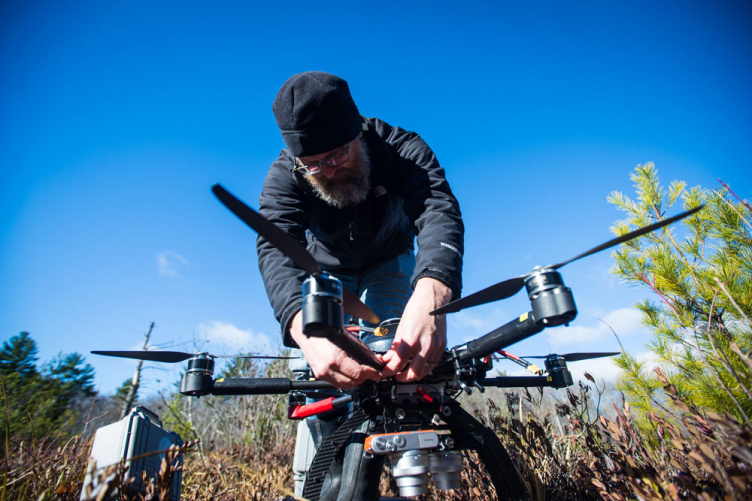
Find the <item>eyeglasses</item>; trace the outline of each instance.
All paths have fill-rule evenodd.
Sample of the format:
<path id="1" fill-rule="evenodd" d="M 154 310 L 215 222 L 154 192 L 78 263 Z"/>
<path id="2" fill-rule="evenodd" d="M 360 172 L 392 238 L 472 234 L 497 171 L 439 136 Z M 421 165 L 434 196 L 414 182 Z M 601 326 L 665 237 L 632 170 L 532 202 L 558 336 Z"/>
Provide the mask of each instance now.
<path id="1" fill-rule="evenodd" d="M 325 158 L 315 163 L 309 164 L 307 165 L 302 163 L 298 157 L 294 157 L 296 166 L 293 170 L 304 175 L 313 175 L 319 173 L 324 165 L 331 167 L 336 167 L 343 164 L 349 160 L 349 148 L 350 144 L 348 143 L 345 147 L 337 151 Z"/>

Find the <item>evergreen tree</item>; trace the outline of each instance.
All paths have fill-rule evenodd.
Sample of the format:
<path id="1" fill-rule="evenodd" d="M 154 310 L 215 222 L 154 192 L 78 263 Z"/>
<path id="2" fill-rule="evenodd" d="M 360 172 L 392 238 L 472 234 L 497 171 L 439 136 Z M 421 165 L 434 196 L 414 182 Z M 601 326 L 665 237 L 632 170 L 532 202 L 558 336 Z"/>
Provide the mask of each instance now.
<path id="1" fill-rule="evenodd" d="M 93 384 L 94 370 L 79 353 L 60 355 L 44 366 L 41 371 L 37 368 L 38 354 L 36 343 L 27 332 L 23 332 L 4 343 L 0 353 L 0 372 L 4 390 L 0 397 L 0 407 L 6 411 L 0 414 L 0 431 L 4 440 L 7 436 L 21 438 L 29 436 L 37 438 L 65 435 L 76 416 L 76 409 L 80 399 L 94 396 Z"/>
<path id="2" fill-rule="evenodd" d="M 24 379 L 32 377 L 37 373 L 36 365 L 38 358 L 38 351 L 36 344 L 30 336 L 28 332 L 21 332 L 20 334 L 3 343 L 2 351 L 0 351 L 0 373 L 4 377 L 15 374 Z"/>
<path id="3" fill-rule="evenodd" d="M 122 408 L 127 400 L 129 394 L 133 391 L 132 378 L 128 378 L 118 387 L 113 397 L 113 398 L 120 406 Z"/>
<path id="4" fill-rule="evenodd" d="M 707 190 L 700 187 L 687 188 L 685 182 L 675 181 L 666 190 L 661 186 L 655 166 L 649 163 L 637 167 L 631 178 L 636 187 L 637 199 L 633 200 L 619 192 L 613 192 L 608 200 L 627 214 L 627 220 L 617 223 L 613 229 L 618 236 L 661 219 L 681 200 L 686 211 L 704 203 L 704 209 L 680 223 L 628 242 L 614 252 L 617 264 L 613 271 L 629 282 L 650 291 L 654 299 L 637 303 L 651 337 L 649 348 L 657 360 L 657 364 L 682 395 L 702 408 L 731 413 L 745 423 L 752 417 L 752 361 L 749 354 L 752 349 L 752 223 L 752 210 L 748 204 L 736 200 L 728 189 Z M 652 370 L 656 363 L 638 359 L 625 352 L 616 360 L 625 373 L 618 386 L 636 407 L 646 413 L 660 408 L 666 409 L 662 391 L 663 385 Z"/>
<path id="5" fill-rule="evenodd" d="M 84 357 L 78 353 L 73 353 L 64 355 L 61 353 L 51 362 L 47 364 L 43 370 L 45 378 L 53 381 L 58 385 L 62 398 L 72 398 L 76 396 L 85 396 L 89 397 L 94 395 L 94 379 L 95 375 L 93 367 L 85 361 Z"/>

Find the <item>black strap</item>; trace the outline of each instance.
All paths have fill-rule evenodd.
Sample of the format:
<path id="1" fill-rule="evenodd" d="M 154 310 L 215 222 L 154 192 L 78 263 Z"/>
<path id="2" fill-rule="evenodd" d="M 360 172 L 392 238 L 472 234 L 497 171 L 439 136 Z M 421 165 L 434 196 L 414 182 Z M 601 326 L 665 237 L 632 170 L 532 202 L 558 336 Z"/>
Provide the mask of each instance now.
<path id="1" fill-rule="evenodd" d="M 469 449 L 477 452 L 487 471 L 496 489 L 498 500 L 503 501 L 529 501 L 533 498 L 527 485 L 520 475 L 508 453 L 501 442 L 496 432 L 484 425 L 459 405 L 452 405 L 452 413 L 447 419 L 450 429 L 459 449 Z"/>
<path id="2" fill-rule="evenodd" d="M 352 435 L 353 431 L 359 427 L 367 418 L 365 411 L 359 407 L 336 431 L 324 439 L 317 451 L 315 456 L 307 473 L 302 496 L 310 501 L 318 501 L 320 496 L 324 480 L 332 462 L 342 447 Z"/>

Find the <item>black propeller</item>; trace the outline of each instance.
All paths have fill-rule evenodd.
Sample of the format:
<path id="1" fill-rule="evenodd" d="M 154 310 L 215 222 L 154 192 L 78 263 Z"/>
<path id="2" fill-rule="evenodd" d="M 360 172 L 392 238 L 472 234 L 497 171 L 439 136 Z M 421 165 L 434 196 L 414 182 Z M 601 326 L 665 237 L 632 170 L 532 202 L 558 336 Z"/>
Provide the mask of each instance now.
<path id="1" fill-rule="evenodd" d="M 529 358 L 542 359 L 546 359 L 552 357 L 560 357 L 565 359 L 566 361 L 571 362 L 606 357 L 614 356 L 620 354 L 620 352 L 582 352 L 578 353 L 572 353 L 561 355 L 553 354 L 542 356 L 533 356 L 519 357 L 524 359 Z"/>
<path id="2" fill-rule="evenodd" d="M 617 245 L 654 231 L 691 215 L 702 209 L 705 205 L 701 205 L 688 211 L 684 212 L 672 217 L 638 229 L 604 243 L 572 258 L 566 261 L 552 265 L 550 268 L 557 269 L 580 259 Z"/>
<path id="3" fill-rule="evenodd" d="M 456 300 L 431 312 L 432 315 L 436 315 L 456 312 L 469 307 L 476 306 L 503 299 L 513 296 L 523 288 L 526 280 L 531 274 L 528 274 L 509 279 L 467 296 Z M 604 243 L 593 248 L 568 260 L 543 268 L 555 270 L 580 259 L 654 231 L 693 214 L 702 209 L 703 204 L 690 210 L 672 217 L 638 229 Z"/>
<path id="4" fill-rule="evenodd" d="M 218 356 L 205 353 L 199 354 L 171 351 L 91 351 L 92 354 L 116 357 L 168 363 L 174 363 L 181 362 L 193 357 L 200 355 L 204 355 L 213 358 L 239 358 L 262 359 L 293 359 L 298 357 L 264 356 L 263 355 L 243 356 Z"/>
<path id="5" fill-rule="evenodd" d="M 281 229 L 266 219 L 232 194 L 219 184 L 215 184 L 212 188 L 213 193 L 228 209 L 255 231 L 266 239 L 275 247 L 308 273 L 314 276 L 320 275 L 321 271 L 312 255 L 294 239 Z M 347 289 L 343 287 L 343 308 L 348 314 L 374 324 L 380 324 L 380 318 L 353 293 Z"/>

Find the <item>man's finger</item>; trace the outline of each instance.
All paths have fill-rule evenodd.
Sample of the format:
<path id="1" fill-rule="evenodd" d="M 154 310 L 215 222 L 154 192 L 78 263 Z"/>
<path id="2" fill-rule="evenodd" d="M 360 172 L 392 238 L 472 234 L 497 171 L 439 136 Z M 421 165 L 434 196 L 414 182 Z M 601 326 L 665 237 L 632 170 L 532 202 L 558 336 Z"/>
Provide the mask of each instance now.
<path id="1" fill-rule="evenodd" d="M 394 342 L 389 351 L 385 354 L 384 359 L 387 363 L 387 365 L 382 371 L 382 375 L 385 377 L 389 377 L 403 370 L 411 358 L 410 347 L 404 343 L 398 342 Z"/>
<path id="2" fill-rule="evenodd" d="M 427 361 L 424 355 L 420 354 L 413 358 L 410 367 L 415 376 L 422 377 L 428 373 L 427 366 Z"/>
<path id="3" fill-rule="evenodd" d="M 379 381 L 381 377 L 380 373 L 375 369 L 366 365 L 362 365 L 347 357 L 338 367 L 338 372 L 339 372 L 352 383 L 350 387 L 355 386 L 369 380 Z"/>
<path id="4" fill-rule="evenodd" d="M 425 356 L 419 354 L 414 357 L 407 368 L 394 377 L 400 382 L 406 382 L 417 381 L 427 376 L 430 371 L 429 364 L 426 360 Z"/>

